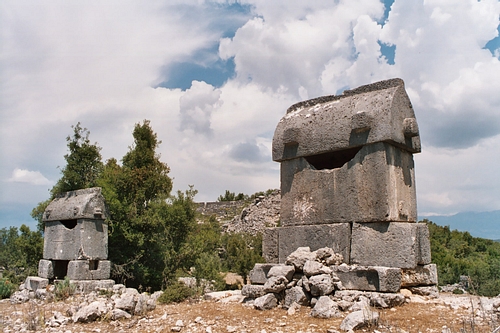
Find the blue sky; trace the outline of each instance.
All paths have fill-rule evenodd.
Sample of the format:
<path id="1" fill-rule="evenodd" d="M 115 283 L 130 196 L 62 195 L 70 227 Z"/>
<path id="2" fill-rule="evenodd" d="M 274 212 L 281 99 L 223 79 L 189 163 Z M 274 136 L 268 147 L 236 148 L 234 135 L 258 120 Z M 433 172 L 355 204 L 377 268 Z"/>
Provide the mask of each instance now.
<path id="1" fill-rule="evenodd" d="M 500 3 L 496 0 L 475 2 L 451 0 L 431 1 L 271 1 L 257 0 L 231 1 L 162 1 L 139 3 L 132 1 L 6 1 L 0 3 L 0 196 L 0 227 L 25 223 L 35 226 L 29 214 L 34 205 L 48 197 L 48 191 L 60 176 L 58 167 L 64 166 L 65 139 L 77 121 L 90 130 L 90 139 L 101 145 L 103 158 L 122 158 L 131 144 L 133 125 L 147 118 L 162 141 L 159 151 L 170 167 L 175 189 L 185 189 L 192 183 L 199 192 L 197 201 L 214 200 L 226 190 L 248 193 L 279 187 L 279 165 L 271 160 L 271 140 L 276 125 L 289 106 L 301 100 L 338 93 L 346 89 L 388 78 L 401 77 L 415 109 L 423 145 L 422 154 L 415 155 L 418 209 L 421 216 L 446 215 L 467 211 L 500 210 L 500 178 L 497 171 L 500 160 L 500 53 L 499 23 Z"/>

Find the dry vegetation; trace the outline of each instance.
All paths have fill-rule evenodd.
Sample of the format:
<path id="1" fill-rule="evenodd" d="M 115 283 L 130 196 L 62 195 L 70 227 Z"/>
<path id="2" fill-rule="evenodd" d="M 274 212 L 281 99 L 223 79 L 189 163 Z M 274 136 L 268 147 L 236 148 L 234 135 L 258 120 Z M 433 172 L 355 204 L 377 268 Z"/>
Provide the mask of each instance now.
<path id="1" fill-rule="evenodd" d="M 70 301 L 47 303 L 42 306 L 31 303 L 13 305 L 7 300 L 0 302 L 0 326 L 4 332 L 8 332 L 7 323 L 18 322 L 29 323 L 39 331 L 48 332 L 76 333 L 87 332 L 171 332 L 177 321 L 182 319 L 184 326 L 180 332 L 260 332 L 285 332 L 298 333 L 328 332 L 328 330 L 338 330 L 343 318 L 325 319 L 313 318 L 309 316 L 310 309 L 303 307 L 295 314 L 289 315 L 282 309 L 263 311 L 254 310 L 249 304 L 216 302 L 212 301 L 187 301 L 179 304 L 161 305 L 145 316 L 118 321 L 103 321 L 86 324 L 77 324 L 69 323 L 60 327 L 45 327 L 43 322 L 53 316 L 53 311 L 64 313 L 71 308 Z M 454 309 L 440 301 L 425 300 L 414 296 L 414 301 L 398 308 L 379 310 L 380 318 L 378 326 L 361 329 L 362 332 L 491 332 L 500 324 L 495 318 L 478 315 L 479 308 L 474 307 Z M 470 296 L 453 296 L 467 301 Z"/>

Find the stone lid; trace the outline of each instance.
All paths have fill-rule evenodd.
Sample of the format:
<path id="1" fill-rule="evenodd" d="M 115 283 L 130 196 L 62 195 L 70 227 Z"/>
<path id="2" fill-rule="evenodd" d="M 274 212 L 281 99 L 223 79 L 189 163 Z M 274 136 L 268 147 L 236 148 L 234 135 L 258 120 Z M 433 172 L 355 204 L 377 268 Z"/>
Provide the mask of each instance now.
<path id="1" fill-rule="evenodd" d="M 94 187 L 85 189 L 67 192 L 59 195 L 49 204 L 44 212 L 43 217 L 43 222 L 52 221 L 56 221 L 78 219 L 86 218 L 87 219 L 98 219 L 102 220 L 106 219 L 109 215 L 100 187 Z"/>
<path id="2" fill-rule="evenodd" d="M 404 149 L 412 153 L 417 153 L 421 151 L 418 127 L 412 106 L 404 87 L 403 79 L 396 78 L 362 86 L 352 90 L 347 90 L 340 96 L 325 96 L 298 103 L 289 108 L 286 115 L 280 120 L 274 134 L 273 143 L 273 160 L 280 161 L 296 158 L 343 150 L 377 142 L 388 142 Z"/>

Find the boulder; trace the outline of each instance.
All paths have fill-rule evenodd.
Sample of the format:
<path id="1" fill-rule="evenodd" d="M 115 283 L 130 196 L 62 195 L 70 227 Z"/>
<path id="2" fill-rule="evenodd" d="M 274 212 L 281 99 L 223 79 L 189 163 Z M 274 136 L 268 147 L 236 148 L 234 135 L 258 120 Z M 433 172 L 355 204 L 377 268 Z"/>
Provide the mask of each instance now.
<path id="1" fill-rule="evenodd" d="M 287 284 L 288 282 L 284 276 L 276 276 L 268 279 L 264 285 L 264 291 L 267 293 L 278 293 L 286 289 Z"/>
<path id="2" fill-rule="evenodd" d="M 334 290 L 335 286 L 334 282 L 335 282 L 332 278 L 330 274 L 321 274 L 310 277 L 308 281 L 309 281 L 310 291 L 313 296 L 321 296 L 331 294 Z"/>
<path id="3" fill-rule="evenodd" d="M 367 309 L 365 310 L 359 310 L 351 313 L 347 315 L 340 325 L 340 329 L 344 331 L 348 331 L 353 330 L 372 325 L 376 325 L 378 321 L 379 315 L 377 312 L 373 312 Z"/>
<path id="4" fill-rule="evenodd" d="M 313 308 L 311 312 L 311 316 L 318 318 L 326 318 L 324 319 L 335 317 L 339 317 L 340 315 L 337 304 L 331 299 L 327 296 L 321 296 L 317 301 Z"/>
<path id="5" fill-rule="evenodd" d="M 241 295 L 251 298 L 257 298 L 265 295 L 266 293 L 264 290 L 264 286 L 262 285 L 244 285 L 241 291 Z"/>
<path id="6" fill-rule="evenodd" d="M 127 312 L 120 309 L 113 309 L 110 313 L 110 319 L 112 320 L 116 320 L 123 319 L 123 318 L 127 319 L 131 318 L 131 314 L 130 314 Z"/>
<path id="7" fill-rule="evenodd" d="M 304 266 L 305 262 L 309 260 L 313 260 L 314 261 L 316 257 L 315 253 L 311 252 L 309 247 L 299 247 L 287 257 L 286 262 L 287 265 L 293 265 L 297 271 L 302 271 Z"/>
<path id="8" fill-rule="evenodd" d="M 289 283 L 292 279 L 295 272 L 295 270 L 294 266 L 290 265 L 277 265 L 272 267 L 271 267 L 267 275 L 268 278 L 275 277 L 284 276 Z"/>
<path id="9" fill-rule="evenodd" d="M 309 299 L 302 287 L 293 287 L 291 288 L 286 290 L 285 292 L 284 307 L 288 308 L 293 305 L 292 304 L 296 303 L 297 304 L 306 306 L 309 305 Z"/>
<path id="10" fill-rule="evenodd" d="M 268 310 L 276 307 L 278 303 L 278 301 L 276 297 L 273 293 L 270 293 L 255 299 L 254 304 L 254 308 L 258 310 Z"/>
<path id="11" fill-rule="evenodd" d="M 95 301 L 81 308 L 73 315 L 73 322 L 79 322 L 86 323 L 94 321 L 99 318 L 106 314 L 108 310 L 104 301 Z"/>
<path id="12" fill-rule="evenodd" d="M 319 262 L 315 261 L 307 260 L 304 265 L 303 267 L 303 271 L 305 275 L 309 277 L 314 275 L 325 274 L 330 274 L 332 273 L 332 269 L 326 266 Z"/>

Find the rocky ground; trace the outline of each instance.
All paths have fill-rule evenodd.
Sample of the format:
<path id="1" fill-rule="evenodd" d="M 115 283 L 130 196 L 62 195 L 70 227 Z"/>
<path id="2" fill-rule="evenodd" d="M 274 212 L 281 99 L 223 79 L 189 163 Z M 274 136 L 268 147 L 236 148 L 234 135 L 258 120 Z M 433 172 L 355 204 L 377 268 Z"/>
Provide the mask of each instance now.
<path id="1" fill-rule="evenodd" d="M 31 331 L 60 333 L 149 332 L 239 332 L 278 333 L 285 332 L 298 333 L 331 332 L 340 331 L 340 326 L 347 313 L 338 318 L 324 319 L 315 318 L 310 316 L 311 309 L 303 306 L 291 312 L 280 308 L 264 311 L 255 310 L 251 302 L 244 302 L 238 291 L 228 291 L 207 295 L 207 299 L 193 300 L 171 305 L 157 305 L 155 309 L 142 315 L 135 315 L 130 318 L 115 320 L 109 317 L 88 323 L 73 323 L 72 318 L 76 309 L 88 300 L 88 296 L 73 296 L 61 302 L 34 300 L 20 304 L 12 304 L 9 299 L 0 301 L 0 326 L 4 332 L 27 332 Z M 494 310 L 495 302 L 500 302 L 499 298 L 483 298 L 467 295 L 454 295 L 447 293 L 441 293 L 438 298 L 428 298 L 423 296 L 409 295 L 404 305 L 387 310 L 371 309 L 379 313 L 378 323 L 361 329 L 362 332 L 500 332 L 500 315 Z"/>

